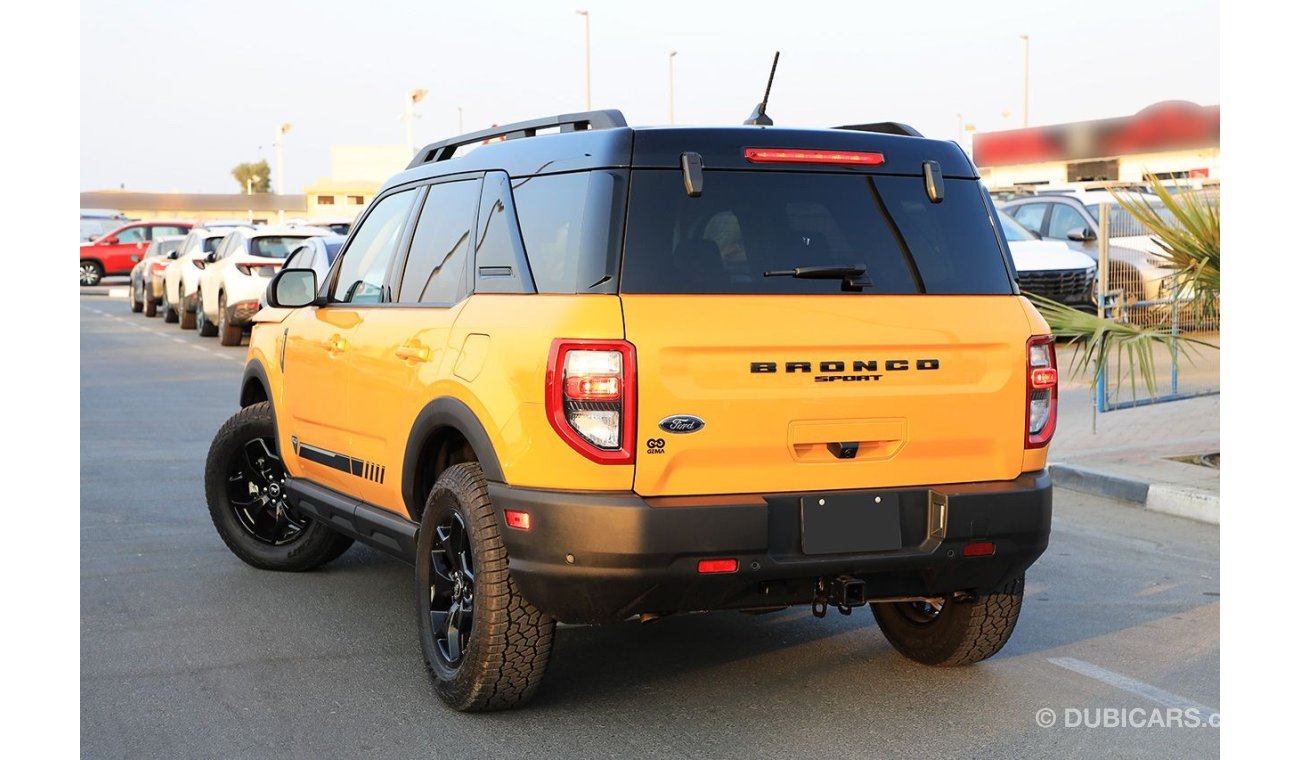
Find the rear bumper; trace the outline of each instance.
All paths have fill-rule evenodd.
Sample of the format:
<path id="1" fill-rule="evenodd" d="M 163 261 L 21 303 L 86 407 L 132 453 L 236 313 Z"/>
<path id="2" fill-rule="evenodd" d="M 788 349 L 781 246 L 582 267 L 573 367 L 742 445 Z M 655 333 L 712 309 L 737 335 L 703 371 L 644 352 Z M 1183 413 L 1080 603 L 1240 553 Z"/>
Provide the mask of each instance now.
<path id="1" fill-rule="evenodd" d="M 253 299 L 251 300 L 245 300 L 234 303 L 227 307 L 229 311 L 228 317 L 231 324 L 238 325 L 248 325 L 252 323 L 252 319 L 262 307 L 257 299 Z"/>
<path id="2" fill-rule="evenodd" d="M 1043 470 L 1008 481 L 905 488 L 889 491 L 899 496 L 902 549 L 869 553 L 808 555 L 802 552 L 800 493 L 694 499 L 645 499 L 633 493 L 581 493 L 531 490 L 490 483 L 489 490 L 508 550 L 511 573 L 526 598 L 549 615 L 566 622 L 608 622 L 637 614 L 744 608 L 811 603 L 817 578 L 847 575 L 865 580 L 868 597 L 933 596 L 958 591 L 987 593 L 1024 572 L 1046 549 L 1050 532 L 1052 491 L 1049 475 Z M 739 568 L 734 574 L 701 575 L 696 571 L 699 559 L 736 558 Z M 529 532 L 508 528 L 502 513 L 505 508 L 527 511 L 532 519 Z M 997 547 L 993 556 L 963 557 L 963 546 L 974 541 L 992 541 Z M 883 491 L 861 491 L 864 499 Z"/>

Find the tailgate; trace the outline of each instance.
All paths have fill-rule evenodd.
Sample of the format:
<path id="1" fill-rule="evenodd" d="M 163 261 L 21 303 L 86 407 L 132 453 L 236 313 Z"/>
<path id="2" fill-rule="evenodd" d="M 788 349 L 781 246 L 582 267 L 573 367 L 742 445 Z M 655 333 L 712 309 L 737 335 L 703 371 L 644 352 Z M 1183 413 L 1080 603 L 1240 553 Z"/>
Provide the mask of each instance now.
<path id="1" fill-rule="evenodd" d="M 646 496 L 780 492 L 904 486 L 1012 479 L 1020 475 L 1025 437 L 1025 362 L 1029 326 L 1018 298 L 1009 295 L 848 297 L 837 295 L 655 295 L 622 294 L 627 339 L 636 346 L 638 383 L 636 492 Z M 703 426 L 673 417 L 698 417 Z"/>

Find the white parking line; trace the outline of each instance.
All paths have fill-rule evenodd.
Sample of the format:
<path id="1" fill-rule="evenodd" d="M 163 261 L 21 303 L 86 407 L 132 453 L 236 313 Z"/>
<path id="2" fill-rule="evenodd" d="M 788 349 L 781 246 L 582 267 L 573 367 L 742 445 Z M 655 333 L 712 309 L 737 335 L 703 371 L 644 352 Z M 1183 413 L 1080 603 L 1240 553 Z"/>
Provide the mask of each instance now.
<path id="1" fill-rule="evenodd" d="M 180 338 L 176 337 L 171 337 L 171 340 L 177 343 L 181 343 L 182 344 L 186 343 L 186 341 Z"/>
<path id="2" fill-rule="evenodd" d="M 1050 663 L 1117 688 L 1153 701 L 1166 707 L 1186 710 L 1195 709 L 1202 715 L 1218 714 L 1217 709 L 1207 707 L 1187 698 L 1163 690 L 1155 686 L 1103 668 L 1094 664 L 1072 658 L 1047 658 Z"/>

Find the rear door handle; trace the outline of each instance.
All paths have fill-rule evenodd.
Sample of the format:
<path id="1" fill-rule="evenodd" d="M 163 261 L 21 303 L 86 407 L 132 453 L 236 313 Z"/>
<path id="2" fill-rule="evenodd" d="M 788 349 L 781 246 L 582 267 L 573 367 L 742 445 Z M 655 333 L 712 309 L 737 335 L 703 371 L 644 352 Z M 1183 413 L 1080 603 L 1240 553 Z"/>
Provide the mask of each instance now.
<path id="1" fill-rule="evenodd" d="M 411 362 L 425 362 L 429 361 L 431 353 L 429 347 L 417 344 L 406 344 L 399 347 L 395 350 L 395 355 L 400 359 Z"/>

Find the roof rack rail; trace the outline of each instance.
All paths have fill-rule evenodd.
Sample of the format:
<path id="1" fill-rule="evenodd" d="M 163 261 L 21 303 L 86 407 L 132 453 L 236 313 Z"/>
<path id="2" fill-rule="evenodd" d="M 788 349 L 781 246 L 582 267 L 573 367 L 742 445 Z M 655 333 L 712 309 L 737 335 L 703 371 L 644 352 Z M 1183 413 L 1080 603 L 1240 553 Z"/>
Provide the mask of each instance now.
<path id="1" fill-rule="evenodd" d="M 457 148 L 474 143 L 496 139 L 508 140 L 535 136 L 538 130 L 559 127 L 561 132 L 627 127 L 627 122 L 619 110 L 600 110 L 558 115 L 493 127 L 429 144 L 420 149 L 407 167 L 409 169 L 428 163 L 446 160 L 453 157 Z"/>
<path id="2" fill-rule="evenodd" d="M 923 137 L 921 133 L 911 126 L 897 122 L 878 122 L 873 123 L 854 125 L 844 125 L 833 128 L 838 129 L 891 134 L 918 137 Z"/>

